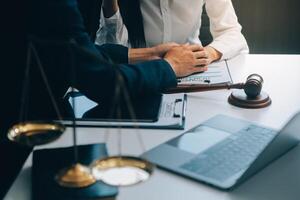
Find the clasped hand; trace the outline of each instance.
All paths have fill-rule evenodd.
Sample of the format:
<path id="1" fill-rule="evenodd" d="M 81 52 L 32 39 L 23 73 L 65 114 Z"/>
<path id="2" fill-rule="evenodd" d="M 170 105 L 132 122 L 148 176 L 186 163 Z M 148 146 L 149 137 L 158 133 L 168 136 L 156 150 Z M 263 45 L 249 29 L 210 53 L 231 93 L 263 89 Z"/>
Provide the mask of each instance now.
<path id="1" fill-rule="evenodd" d="M 165 51 L 164 55 L 161 51 L 162 58 L 166 60 L 171 66 L 175 73 L 177 77 L 182 77 L 190 75 L 194 73 L 202 72 L 207 70 L 208 69 L 208 65 L 212 62 L 207 52 L 204 47 L 201 46 L 196 44 L 190 45 L 187 44 L 183 45 L 176 45 L 172 44 L 174 45 L 166 51 Z M 163 46 L 164 44 L 162 45 L 158 45 L 159 49 L 164 49 L 161 47 L 165 47 L 168 46 L 170 47 L 170 44 L 165 44 L 165 46 Z"/>

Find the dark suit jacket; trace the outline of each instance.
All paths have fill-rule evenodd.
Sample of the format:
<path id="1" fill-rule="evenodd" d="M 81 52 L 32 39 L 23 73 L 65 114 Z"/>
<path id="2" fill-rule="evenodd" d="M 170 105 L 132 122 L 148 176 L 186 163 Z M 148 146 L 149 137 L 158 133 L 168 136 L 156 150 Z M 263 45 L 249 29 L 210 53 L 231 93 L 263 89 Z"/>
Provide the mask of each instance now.
<path id="1" fill-rule="evenodd" d="M 169 64 L 163 60 L 158 60 L 131 65 L 128 64 L 128 48 L 120 46 L 108 44 L 103 46 L 95 46 L 91 41 L 85 30 L 82 18 L 77 7 L 77 0 L 30 0 L 30 3 L 25 5 L 29 8 L 28 15 L 27 31 L 31 38 L 35 38 L 33 43 L 46 73 L 49 84 L 60 109 L 64 110 L 62 97 L 69 86 L 74 86 L 91 99 L 110 107 L 114 94 L 117 74 L 120 73 L 124 79 L 131 98 L 138 98 L 145 94 L 160 92 L 166 88 L 175 86 L 177 85 L 175 74 Z M 1 97 L 0 152 L 1 165 L 0 176 L 0 198 L 8 188 L 29 153 L 31 149 L 19 146 L 8 142 L 6 138 L 6 133 L 8 128 L 18 121 L 18 115 L 20 108 L 20 96 L 23 84 L 25 64 L 22 65 L 17 59 L 25 60 L 26 52 L 21 57 L 10 59 L 8 70 L 1 72 L 1 79 L 4 78 L 1 82 L 1 86 L 5 86 L 5 98 Z M 37 65 L 37 60 L 33 57 L 30 75 L 30 85 L 28 111 L 27 119 L 39 119 L 52 118 L 57 117 L 55 113 L 43 80 Z M 19 50 L 18 48 L 5 50 L 13 54 Z M 76 44 L 66 44 L 63 42 L 71 40 Z M 17 35 L 15 39 L 18 41 L 21 36 Z M 25 20 L 16 18 L 23 21 Z"/>
<path id="2" fill-rule="evenodd" d="M 98 47 L 93 44 L 85 30 L 82 18 L 77 7 L 76 0 L 31 0 L 34 2 L 30 14 L 30 34 L 40 38 L 51 40 L 68 40 L 72 39 L 81 47 L 90 53 L 85 53 L 80 49 L 66 45 L 52 45 L 36 44 L 37 48 L 50 82 L 55 90 L 59 99 L 68 87 L 72 84 L 71 70 L 72 55 L 74 59 L 74 68 L 76 76 L 74 86 L 91 99 L 105 104 L 109 104 L 114 96 L 114 91 L 116 83 L 116 76 L 117 72 L 121 73 L 125 80 L 127 89 L 130 93 L 132 98 L 136 98 L 146 93 L 155 93 L 160 92 L 167 88 L 176 86 L 177 81 L 174 72 L 168 63 L 163 60 L 158 60 L 131 65 L 128 64 L 128 49 L 122 46 L 110 44 Z M 90 54 L 100 59 L 92 59 Z"/>

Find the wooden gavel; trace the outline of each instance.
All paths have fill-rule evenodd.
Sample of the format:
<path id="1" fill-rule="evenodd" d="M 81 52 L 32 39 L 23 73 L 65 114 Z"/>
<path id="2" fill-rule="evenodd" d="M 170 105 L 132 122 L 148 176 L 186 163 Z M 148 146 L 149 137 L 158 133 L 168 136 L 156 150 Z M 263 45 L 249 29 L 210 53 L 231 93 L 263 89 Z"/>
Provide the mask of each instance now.
<path id="1" fill-rule="evenodd" d="M 239 83 L 233 84 L 229 83 L 211 84 L 180 84 L 175 88 L 170 88 L 164 92 L 165 94 L 180 93 L 185 93 L 200 92 L 216 90 L 229 89 L 244 89 L 244 91 L 249 98 L 256 98 L 261 92 L 263 83 L 263 79 L 260 75 L 256 74 L 252 74 L 247 77 L 247 79 L 245 83 Z"/>

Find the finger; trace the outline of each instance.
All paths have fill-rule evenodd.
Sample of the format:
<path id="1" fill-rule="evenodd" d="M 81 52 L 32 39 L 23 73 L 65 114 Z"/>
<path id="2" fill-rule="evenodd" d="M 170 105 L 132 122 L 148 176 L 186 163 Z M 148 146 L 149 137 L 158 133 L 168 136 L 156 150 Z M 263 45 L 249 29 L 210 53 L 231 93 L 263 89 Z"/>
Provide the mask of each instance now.
<path id="1" fill-rule="evenodd" d="M 208 53 L 205 51 L 196 51 L 198 52 L 194 52 L 194 55 L 196 59 L 204 58 L 208 58 Z"/>
<path id="2" fill-rule="evenodd" d="M 201 45 L 195 44 L 191 45 L 189 45 L 188 48 L 192 51 L 194 52 L 199 51 L 203 51 L 204 49 Z"/>
<path id="3" fill-rule="evenodd" d="M 201 66 L 206 66 L 210 64 L 210 60 L 206 58 L 201 58 L 196 60 L 196 65 Z"/>
<path id="4" fill-rule="evenodd" d="M 194 73 L 207 71 L 208 70 L 208 66 L 202 66 L 200 67 L 196 67 L 193 69 Z"/>
<path id="5" fill-rule="evenodd" d="M 174 42 L 169 42 L 171 43 L 166 43 L 167 45 L 172 46 L 181 46 L 179 44 Z"/>
<path id="6" fill-rule="evenodd" d="M 191 45 L 189 43 L 185 43 L 180 45 L 180 46 L 187 47 Z"/>

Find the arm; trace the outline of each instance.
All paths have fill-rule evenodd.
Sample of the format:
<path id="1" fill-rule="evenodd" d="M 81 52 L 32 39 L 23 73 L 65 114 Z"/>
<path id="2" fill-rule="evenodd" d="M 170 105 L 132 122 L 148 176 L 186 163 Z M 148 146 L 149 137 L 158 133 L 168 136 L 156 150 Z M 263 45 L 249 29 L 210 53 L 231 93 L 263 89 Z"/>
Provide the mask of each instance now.
<path id="1" fill-rule="evenodd" d="M 103 0 L 100 19 L 99 28 L 97 32 L 96 37 L 95 43 L 99 45 L 106 44 L 106 43 L 119 44 L 126 46 L 128 46 L 128 32 L 126 27 L 123 22 L 119 9 L 118 2 L 117 0 Z"/>
<path id="2" fill-rule="evenodd" d="M 102 52 L 93 52 L 85 54 L 86 53 L 79 50 L 75 56 L 77 65 L 76 72 L 80 78 L 78 78 L 75 87 L 78 89 L 88 97 L 97 102 L 100 102 L 105 105 L 109 106 L 115 94 L 115 90 L 117 77 L 117 73 L 120 73 L 125 81 L 128 90 L 132 98 L 138 98 L 144 94 L 161 92 L 167 88 L 176 86 L 177 83 L 176 76 L 168 62 L 162 60 L 158 60 L 140 63 L 132 65 L 133 64 L 125 64 L 117 65 L 107 62 L 106 60 L 100 59 L 98 53 L 100 53 L 100 57 L 102 57 Z M 117 50 L 120 54 L 125 55 L 123 59 L 128 59 L 128 49 L 120 46 L 106 46 L 106 53 L 110 51 L 109 48 L 113 51 Z"/>
<path id="3" fill-rule="evenodd" d="M 238 20 L 233 7 L 231 0 L 216 0 L 218 1 L 206 0 L 206 8 L 210 21 L 211 32 L 213 37 L 213 42 L 206 47 L 209 50 L 213 52 L 215 50 L 221 54 L 221 59 L 227 59 L 235 56 L 240 53 L 249 51 L 247 43 L 244 37 L 241 32 L 241 26 L 238 22 Z M 218 6 L 215 5 L 218 4 Z"/>
<path id="4" fill-rule="evenodd" d="M 78 60 L 76 61 L 77 65 L 77 72 L 80 76 L 77 83 L 76 87 L 87 96 L 95 101 L 109 104 L 114 95 L 114 90 L 116 82 L 116 72 L 118 71 L 122 74 L 131 97 L 136 98 L 145 93 L 156 93 L 164 91 L 168 88 L 176 86 L 177 82 L 176 77 L 180 77 L 207 70 L 207 67 L 200 67 L 198 66 L 207 64 L 203 63 L 203 59 L 196 59 L 202 57 L 202 47 L 195 45 L 191 45 L 189 46 L 180 46 L 172 48 L 165 56 L 165 58 L 147 62 L 141 62 L 137 64 L 125 64 L 117 66 L 98 59 L 93 59 L 88 55 L 84 56 L 84 52 L 80 52 L 75 56 Z M 127 48 L 114 46 L 114 50 L 118 50 L 123 55 L 127 55 Z"/>
<path id="5" fill-rule="evenodd" d="M 117 45 L 107 45 L 99 49 L 95 48 L 88 35 L 84 30 L 83 20 L 75 3 L 70 4 L 64 1 L 59 7 L 54 4 L 45 4 L 38 0 L 34 0 L 34 6 L 30 15 L 30 33 L 37 36 L 56 39 L 59 38 L 64 39 L 71 36 L 77 43 L 72 43 L 74 48 L 71 55 L 70 49 L 70 45 L 56 45 L 56 43 L 47 45 L 39 45 L 39 54 L 44 66 L 51 88 L 55 88 L 55 96 L 60 100 L 69 86 L 74 86 L 88 97 L 97 102 L 110 105 L 114 96 L 117 72 L 121 73 L 124 79 L 132 97 L 138 97 L 145 93 L 159 92 L 171 87 L 176 86 L 177 82 L 176 77 L 184 76 L 204 70 L 198 65 L 206 65 L 197 58 L 203 56 L 200 51 L 202 47 L 195 45 L 187 46 L 187 45 L 175 47 L 171 49 L 164 55 L 164 60 L 162 59 L 146 62 L 142 62 L 133 65 L 131 64 L 115 65 L 113 61 L 118 57 L 118 62 L 122 62 L 128 60 L 128 48 Z M 75 84 L 71 84 L 73 79 L 72 73 L 75 69 L 76 79 Z M 74 64 L 74 69 L 70 63 L 73 58 Z M 37 77 L 41 77 L 40 76 L 37 70 Z M 41 84 L 34 84 L 38 87 Z M 40 102 L 40 97 L 36 99 Z M 40 95 L 37 91 L 36 95 Z M 52 10 L 56 8 L 55 12 Z M 75 0 L 69 0 L 75 2 Z M 54 7 L 48 7 L 54 5 Z M 37 81 L 41 80 L 37 78 Z"/>
<path id="6" fill-rule="evenodd" d="M 138 62 L 154 60 L 158 59 L 162 59 L 168 51 L 174 47 L 179 46 L 179 44 L 175 43 L 164 43 L 166 44 L 161 44 L 153 47 L 147 48 L 135 48 L 129 49 L 128 57 L 129 59 L 129 63 L 138 63 Z"/>
<path id="7" fill-rule="evenodd" d="M 154 48 L 131 48 L 133 49 L 129 49 L 128 55 L 129 61 L 129 63 L 138 63 L 143 61 L 147 61 L 159 59 L 159 57 L 157 56 L 155 51 Z"/>
<path id="8" fill-rule="evenodd" d="M 98 51 L 101 52 L 101 57 L 108 62 L 112 63 L 113 64 L 124 64 L 128 63 L 132 64 L 147 61 L 162 59 L 169 50 L 174 47 L 179 46 L 178 44 L 174 43 L 168 43 L 164 44 L 161 44 L 153 47 L 147 48 L 132 48 L 128 49 L 128 48 L 120 45 L 114 44 L 95 45 Z M 126 51 L 120 51 L 120 49 L 126 49 Z"/>
<path id="9" fill-rule="evenodd" d="M 109 104 L 114 95 L 116 80 L 116 71 L 118 71 L 122 74 L 129 92 L 132 98 L 136 98 L 144 94 L 159 93 L 171 87 L 175 87 L 177 83 L 176 77 L 181 77 L 207 70 L 207 67 L 198 67 L 207 64 L 203 63 L 203 59 L 197 59 L 203 57 L 203 48 L 198 45 L 185 45 L 172 48 L 171 50 L 167 52 L 163 59 L 146 62 L 142 62 L 135 64 L 124 64 L 116 66 L 101 59 L 93 59 L 89 58 L 89 54 L 85 55 L 85 52 L 80 52 L 76 55 L 77 73 L 81 78 L 77 78 L 78 82 L 75 86 L 77 88 L 88 97 L 96 101 Z M 124 47 L 115 45 L 113 48 L 118 51 L 121 55 L 128 55 L 128 49 Z M 102 52 L 98 52 L 92 52 L 96 58 L 100 56 L 94 53 L 99 53 L 102 58 Z M 110 48 L 108 45 L 106 48 Z M 93 49 L 89 49 L 90 52 Z"/>

